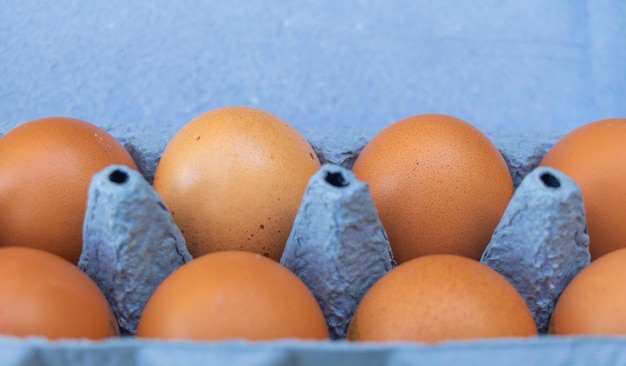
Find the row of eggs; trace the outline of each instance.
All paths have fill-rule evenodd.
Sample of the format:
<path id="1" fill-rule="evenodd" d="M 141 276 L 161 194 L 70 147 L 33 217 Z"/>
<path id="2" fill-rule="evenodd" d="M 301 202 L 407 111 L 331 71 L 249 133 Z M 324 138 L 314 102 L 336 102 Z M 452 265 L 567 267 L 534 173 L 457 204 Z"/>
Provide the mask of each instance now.
<path id="1" fill-rule="evenodd" d="M 305 138 L 283 121 L 268 113 L 251 108 L 228 107 L 206 113 L 185 126 L 166 147 L 155 173 L 154 187 L 166 204 L 185 237 L 189 251 L 196 258 L 215 251 L 242 250 L 263 254 L 275 260 L 279 259 L 309 178 L 320 168 L 320 162 Z M 464 121 L 449 116 L 432 114 L 409 117 L 386 128 L 365 147 L 352 169 L 358 178 L 368 183 L 380 217 L 392 247 L 394 259 L 400 264 L 428 254 L 446 253 L 479 259 L 513 193 L 513 185 L 506 164 L 496 148 L 481 132 Z M 38 247 L 65 257 L 68 261 L 76 263 L 82 251 L 82 229 L 88 185 L 94 173 L 111 164 L 121 164 L 136 168 L 132 158 L 111 135 L 91 124 L 67 118 L 53 118 L 34 121 L 15 128 L 0 139 L 0 198 L 3 209 L 0 245 Z M 620 164 L 610 164 L 610 159 L 620 158 L 620 137 L 626 130 L 626 121 L 617 119 L 592 123 L 568 135 L 547 154 L 542 164 L 553 166 L 572 176 L 580 185 L 584 195 L 594 258 L 619 248 L 622 241 L 618 216 L 623 199 L 619 188 Z"/>

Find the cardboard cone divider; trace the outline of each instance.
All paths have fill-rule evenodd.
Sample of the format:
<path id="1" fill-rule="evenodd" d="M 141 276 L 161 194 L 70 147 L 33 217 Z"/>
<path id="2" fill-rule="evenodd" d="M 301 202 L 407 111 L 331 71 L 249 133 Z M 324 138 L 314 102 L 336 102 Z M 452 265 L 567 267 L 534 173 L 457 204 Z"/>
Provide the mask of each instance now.
<path id="1" fill-rule="evenodd" d="M 187 249 L 184 238 L 172 218 L 169 211 L 151 186 L 141 174 L 127 167 L 114 165 L 106 168 L 93 176 L 88 195 L 88 201 L 83 230 L 83 250 L 78 263 L 79 267 L 92 278 L 104 293 L 114 312 L 123 335 L 134 335 L 145 305 L 155 290 L 167 276 L 192 258 Z"/>
<path id="2" fill-rule="evenodd" d="M 482 256 L 481 261 L 507 278 L 524 298 L 531 311 L 540 334 L 547 332 L 551 315 L 557 300 L 567 284 L 585 267 L 590 263 L 589 238 L 587 231 L 585 211 L 581 192 L 577 184 L 565 174 L 552 168 L 540 167 L 530 172 L 523 180 L 515 192 L 487 247 Z"/>
<path id="3" fill-rule="evenodd" d="M 388 239 L 379 218 L 367 184 L 358 181 L 352 172 L 344 168 L 326 163 L 310 180 L 280 262 L 291 270 L 305 282 L 318 301 L 326 318 L 331 338 L 338 339 L 345 338 L 349 323 L 358 304 L 368 289 L 381 277 L 395 266 Z"/>

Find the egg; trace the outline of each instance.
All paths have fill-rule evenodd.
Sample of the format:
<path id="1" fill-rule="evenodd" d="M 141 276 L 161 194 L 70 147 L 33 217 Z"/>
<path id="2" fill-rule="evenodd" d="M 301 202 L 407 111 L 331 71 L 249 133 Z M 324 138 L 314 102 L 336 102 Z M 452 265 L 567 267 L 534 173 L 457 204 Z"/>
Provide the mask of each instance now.
<path id="1" fill-rule="evenodd" d="M 551 318 L 549 333 L 559 335 L 626 335 L 626 284 L 624 280 L 626 276 L 626 248 L 621 248 L 606 254 L 592 262 L 575 277 L 567 286 L 559 298 Z"/>
<path id="2" fill-rule="evenodd" d="M 77 119 L 62 117 L 51 117 L 31 121 L 18 126 L 0 138 L 0 222 L 0 247 L 21 246 L 43 249 L 59 255 L 76 264 L 82 250 L 82 231 L 87 202 L 88 188 L 93 175 L 110 164 L 121 164 L 136 169 L 136 165 L 130 155 L 118 141 L 104 130 L 90 123 Z"/>
<path id="3" fill-rule="evenodd" d="M 313 149 L 301 134 L 286 122 L 268 112 L 248 107 L 235 106 L 216 109 L 199 116 L 184 126 L 167 145 L 156 169 L 153 186 L 170 210 L 175 222 L 180 228 L 186 240 L 190 252 L 194 257 L 221 250 L 244 250 L 262 254 L 278 261 L 282 253 L 309 180 L 321 165 Z"/>
<path id="4" fill-rule="evenodd" d="M 614 118 L 596 121 L 582 126 L 570 132 L 560 139 L 546 154 L 539 165 L 552 167 L 566 174 L 578 184 L 582 193 L 586 214 L 589 237 L 589 247 L 592 260 L 612 251 L 626 246 L 626 209 L 626 136 L 626 118 Z"/>
<path id="5" fill-rule="evenodd" d="M 532 315 L 523 298 L 506 279 L 490 268 L 472 259 L 455 255 L 441 254 L 422 256 L 403 263 L 379 279 L 368 291 L 359 304 L 348 329 L 348 339 L 354 341 L 412 341 L 432 343 L 450 340 L 461 340 L 503 337 L 530 337 L 538 334 Z"/>
<path id="6" fill-rule="evenodd" d="M 398 264 L 423 255 L 436 254 L 453 254 L 465 256 L 478 260 L 485 249 L 511 198 L 513 191 L 513 181 L 505 161 L 497 148 L 481 131 L 463 120 L 450 116 L 438 114 L 421 114 L 402 119 L 384 129 L 366 145 L 356 160 L 352 170 L 358 179 L 368 183 L 382 223 L 388 235 L 394 257 Z"/>
<path id="7" fill-rule="evenodd" d="M 0 249 L 0 313 L 0 334 L 20 337 L 41 336 L 50 339 L 65 339 L 72 338 L 101 339 L 119 335 L 118 325 L 106 299 L 96 284 L 75 265 L 56 255 L 42 250 L 24 247 L 5 247 Z"/>
<path id="8" fill-rule="evenodd" d="M 202 256 L 184 265 L 170 275 L 156 290 L 146 305 L 137 329 L 137 336 L 145 338 L 214 340 L 235 339 L 258 340 L 269 340 L 290 338 L 307 339 L 328 339 L 329 333 L 323 314 L 315 298 L 303 282 L 295 275 L 277 262 L 260 255 L 245 251 L 219 251 Z"/>

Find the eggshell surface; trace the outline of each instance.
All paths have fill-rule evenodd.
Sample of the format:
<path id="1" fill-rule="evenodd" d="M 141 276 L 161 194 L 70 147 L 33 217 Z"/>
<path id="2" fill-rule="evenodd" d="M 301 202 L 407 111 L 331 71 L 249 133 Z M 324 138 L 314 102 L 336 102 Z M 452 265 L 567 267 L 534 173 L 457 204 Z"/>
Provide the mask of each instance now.
<path id="1" fill-rule="evenodd" d="M 137 337 L 169 339 L 188 339 L 207 340 L 230 339 L 265 340 L 290 338 L 309 339 L 328 339 L 329 333 L 323 314 L 316 300 L 304 283 L 290 271 L 278 263 L 261 255 L 243 251 L 220 251 L 197 258 L 178 269 L 161 284 L 147 303 L 137 329 Z"/>
<path id="2" fill-rule="evenodd" d="M 236 106 L 220 108 L 204 114 L 191 121 L 176 134 L 164 151 L 155 173 L 154 188 L 169 208 L 176 223 L 182 231 L 191 254 L 195 257 L 219 250 L 244 250 L 262 254 L 278 261 L 282 253 L 310 177 L 320 168 L 320 163 L 312 147 L 293 127 L 274 115 L 254 108 Z"/>
<path id="3" fill-rule="evenodd" d="M 521 296 L 506 279 L 490 268 L 474 260 L 465 257 L 453 255 L 430 255 L 413 259 L 400 265 L 386 274 L 371 287 L 362 300 L 357 309 L 348 329 L 348 339 L 356 341 L 402 341 L 435 342 L 450 340 L 504 337 L 525 337 L 537 335 L 537 330 L 530 311 Z"/>
<path id="4" fill-rule="evenodd" d="M 553 311 L 549 332 L 558 335 L 626 335 L 626 284 L 624 280 L 626 276 L 626 248 L 621 248 L 606 254 L 591 263 L 584 269 L 570 282 L 561 295 Z"/>
<path id="5" fill-rule="evenodd" d="M 584 201 L 588 227 L 590 252 L 593 260 L 614 250 L 626 247 L 626 209 L 626 140 L 626 118 L 614 118 L 596 121 L 580 127 L 572 131 L 559 140 L 546 154 L 540 163 L 541 166 L 548 166 L 556 169 L 566 174 L 574 180 L 580 187 Z"/>
<path id="6" fill-rule="evenodd" d="M 0 248 L 0 334 L 20 337 L 41 336 L 51 339 L 79 338 L 98 339 L 119 335 L 119 328 L 107 301 L 95 283 L 75 265 L 56 255 L 42 250 L 22 247 Z"/>
<path id="7" fill-rule="evenodd" d="M 513 181 L 503 157 L 493 143 L 480 131 L 468 123 L 455 117 L 438 114 L 422 114 L 403 119 L 384 129 L 367 144 L 355 162 L 353 170 L 359 180 L 368 183 L 382 223 L 388 235 L 395 259 L 400 263 L 422 255 L 435 254 L 456 254 L 479 260 L 506 208 L 513 192 Z"/>
<path id="8" fill-rule="evenodd" d="M 23 246 L 48 250 L 76 264 L 82 250 L 82 231 L 87 202 L 88 188 L 92 177 L 95 173 L 112 164 L 120 164 L 137 169 L 131 156 L 115 138 L 97 126 L 77 119 L 61 117 L 51 117 L 35 120 L 18 126 L 0 138 L 0 246 Z"/>

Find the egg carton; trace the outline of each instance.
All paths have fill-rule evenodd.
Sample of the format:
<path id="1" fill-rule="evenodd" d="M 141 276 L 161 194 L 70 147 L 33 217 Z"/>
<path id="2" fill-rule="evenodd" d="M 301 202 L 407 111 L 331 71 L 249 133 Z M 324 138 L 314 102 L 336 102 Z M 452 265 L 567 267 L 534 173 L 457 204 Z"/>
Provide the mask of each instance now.
<path id="1" fill-rule="evenodd" d="M 397 343 L 383 344 L 356 344 L 343 341 L 350 318 L 361 298 L 375 281 L 395 266 L 387 238 L 366 185 L 356 179 L 350 168 L 373 133 L 338 133 L 311 129 L 302 131 L 324 165 L 310 180 L 280 262 L 307 284 L 321 305 L 333 340 L 322 342 L 289 341 L 261 342 L 224 341 L 220 342 L 198 342 L 141 340 L 133 337 L 143 307 L 152 293 L 165 277 L 191 259 L 183 237 L 151 184 L 161 153 L 176 131 L 175 126 L 164 126 L 158 129 L 127 125 L 103 126 L 123 144 L 137 162 L 138 172 L 123 166 L 111 166 L 92 177 L 84 227 L 84 248 L 78 265 L 97 282 L 112 306 L 125 337 L 102 342 L 70 341 L 51 342 L 36 338 L 21 340 L 0 338 L 0 348 L 12 349 L 0 357 L 7 364 L 66 364 L 78 360 L 91 364 L 148 364 L 173 362 L 195 364 L 194 360 L 213 360 L 222 362 L 245 361 L 249 364 L 317 364 L 326 358 L 341 359 L 348 364 L 367 364 L 377 360 L 391 363 L 414 358 L 433 363 L 460 358 L 470 364 L 492 360 L 528 360 L 528 354 L 539 348 L 546 352 L 535 354 L 538 361 L 561 356 L 582 344 L 586 347 L 601 343 L 596 338 L 545 337 L 529 340 L 512 339 L 445 342 L 436 346 Z M 537 168 L 539 161 L 563 133 L 557 132 L 499 132 L 486 133 L 503 155 L 511 173 L 516 190 L 481 260 L 502 274 L 517 288 L 528 303 L 540 332 L 545 334 L 554 304 L 564 286 L 590 261 L 582 200 L 578 187 L 565 175 L 551 168 Z M 619 339 L 611 338 L 604 348 L 618 347 Z M 13 127 L 0 124 L 0 133 Z M 596 354 L 590 350 L 587 357 Z"/>

